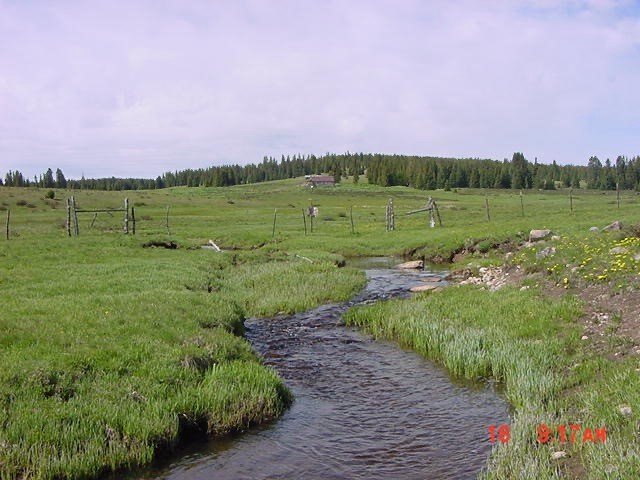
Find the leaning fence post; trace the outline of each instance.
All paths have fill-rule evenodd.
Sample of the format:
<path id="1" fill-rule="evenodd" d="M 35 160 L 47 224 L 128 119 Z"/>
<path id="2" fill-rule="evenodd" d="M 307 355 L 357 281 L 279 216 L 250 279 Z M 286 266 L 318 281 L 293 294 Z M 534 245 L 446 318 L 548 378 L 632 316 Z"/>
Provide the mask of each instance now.
<path id="1" fill-rule="evenodd" d="M 350 213 L 351 229 L 351 233 L 354 234 L 355 234 L 355 229 L 353 217 L 353 207 L 351 204 L 350 209 Z"/>
<path id="2" fill-rule="evenodd" d="M 304 231 L 305 237 L 307 234 L 307 227 L 306 216 L 304 208 L 302 210 L 302 214 L 304 226 Z"/>
<path id="3" fill-rule="evenodd" d="M 276 226 L 277 212 L 277 208 L 275 208 L 274 211 L 273 225 L 272 234 L 272 238 L 275 237 Z"/>
<path id="4" fill-rule="evenodd" d="M 439 210 L 439 209 L 436 202 L 434 201 L 433 205 L 435 209 L 439 224 L 440 227 L 442 227 L 442 223 L 441 216 Z"/>
<path id="5" fill-rule="evenodd" d="M 76 208 L 75 198 L 73 195 L 71 198 L 72 211 L 73 215 L 74 227 L 74 232 L 77 237 L 79 234 L 79 226 Z"/>

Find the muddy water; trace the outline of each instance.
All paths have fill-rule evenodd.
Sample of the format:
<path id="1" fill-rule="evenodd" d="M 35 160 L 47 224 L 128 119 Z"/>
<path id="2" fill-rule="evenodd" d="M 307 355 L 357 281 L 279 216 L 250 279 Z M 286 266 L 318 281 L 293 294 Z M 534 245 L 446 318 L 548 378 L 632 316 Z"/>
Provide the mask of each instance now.
<path id="1" fill-rule="evenodd" d="M 368 286 L 353 300 L 343 304 L 322 306 L 312 311 L 290 317 L 247 321 L 247 337 L 268 363 L 278 370 L 295 396 L 295 403 L 277 422 L 229 440 L 215 441 L 186 455 L 155 476 L 164 479 L 455 479 L 473 478 L 480 471 L 490 451 L 487 426 L 508 422 L 507 404 L 491 387 L 456 383 L 443 370 L 415 354 L 390 343 L 375 341 L 354 329 L 345 327 L 341 315 L 351 306 L 405 294 L 408 288 L 419 283 L 421 278 L 438 275 L 430 272 L 410 272 L 388 269 L 387 259 L 370 259 L 359 266 L 367 272 Z"/>

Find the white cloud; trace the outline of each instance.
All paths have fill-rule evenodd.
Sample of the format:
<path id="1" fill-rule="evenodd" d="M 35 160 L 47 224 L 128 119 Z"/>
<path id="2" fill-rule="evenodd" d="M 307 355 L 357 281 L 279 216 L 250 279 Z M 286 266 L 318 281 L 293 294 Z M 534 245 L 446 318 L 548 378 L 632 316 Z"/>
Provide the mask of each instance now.
<path id="1" fill-rule="evenodd" d="M 258 162 L 265 155 L 361 151 L 503 158 L 517 150 L 545 161 L 584 163 L 592 153 L 603 158 L 640 153 L 633 133 L 640 127 L 638 92 L 640 23 L 631 1 L 512 2 L 330 1 L 165 2 L 100 2 L 12 3 L 0 1 L 0 172 L 17 168 L 31 176 L 49 167 L 63 169 L 68 176 L 155 176 L 163 171 L 222 163 Z"/>

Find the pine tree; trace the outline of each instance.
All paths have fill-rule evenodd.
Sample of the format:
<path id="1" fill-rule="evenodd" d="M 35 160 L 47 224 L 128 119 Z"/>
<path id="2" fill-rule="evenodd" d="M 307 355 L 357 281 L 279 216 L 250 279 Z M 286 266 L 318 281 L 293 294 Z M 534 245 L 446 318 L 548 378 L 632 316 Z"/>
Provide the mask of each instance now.
<path id="1" fill-rule="evenodd" d="M 63 188 L 61 189 L 67 188 L 67 181 L 62 171 L 58 168 L 56 171 L 55 187 L 58 188 Z"/>

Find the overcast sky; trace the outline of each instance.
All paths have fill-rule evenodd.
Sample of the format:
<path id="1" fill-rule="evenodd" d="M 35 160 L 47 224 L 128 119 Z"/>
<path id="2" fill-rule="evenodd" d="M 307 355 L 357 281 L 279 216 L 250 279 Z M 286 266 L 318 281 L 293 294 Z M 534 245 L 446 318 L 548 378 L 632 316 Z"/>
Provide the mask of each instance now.
<path id="1" fill-rule="evenodd" d="M 614 0 L 443 1 L 379 0 L 165 0 L 0 0 L 0 174 L 15 168 L 30 176 L 60 167 L 68 178 L 112 176 L 154 177 L 167 171 L 223 164 L 260 162 L 264 155 L 372 152 L 503 159 L 520 150 L 532 161 L 585 164 L 592 154 L 604 159 L 640 154 L 640 7 L 636 1 Z"/>

